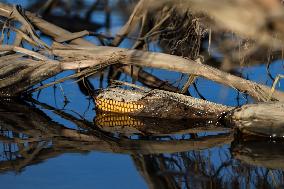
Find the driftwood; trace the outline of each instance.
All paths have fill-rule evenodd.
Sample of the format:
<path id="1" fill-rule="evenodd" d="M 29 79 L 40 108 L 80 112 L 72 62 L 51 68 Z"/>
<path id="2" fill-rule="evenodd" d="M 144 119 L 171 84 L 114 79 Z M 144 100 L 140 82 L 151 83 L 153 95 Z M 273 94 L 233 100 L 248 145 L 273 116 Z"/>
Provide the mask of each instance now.
<path id="1" fill-rule="evenodd" d="M 52 61 L 35 60 L 28 58 L 24 58 L 16 54 L 17 55 L 12 55 L 0 57 L 0 79 L 1 77 L 0 86 L 0 96 L 5 97 L 17 96 L 30 87 L 61 72 L 60 65 Z"/>
<path id="2" fill-rule="evenodd" d="M 148 52 L 136 50 L 131 50 L 113 47 L 94 47 L 90 48 L 78 47 L 75 50 L 71 49 L 66 49 L 62 50 L 58 49 L 53 50 L 53 53 L 63 58 L 61 66 L 64 69 L 77 69 L 85 67 L 97 65 L 101 63 L 103 59 L 111 57 L 116 58 L 116 60 L 124 64 L 131 64 L 141 66 L 164 69 L 190 74 L 203 77 L 234 88 L 242 92 L 245 92 L 260 101 L 267 101 L 271 90 L 269 87 L 250 81 L 241 78 L 221 71 L 212 67 L 190 60 L 175 56 L 162 53 L 158 53 Z M 276 90 L 272 97 L 274 100 L 284 101 L 284 93 Z"/>
<path id="3" fill-rule="evenodd" d="M 228 118 L 230 119 L 232 124 L 236 125 L 239 130 L 244 133 L 257 135 L 262 136 L 284 138 L 284 103 L 261 103 L 259 104 L 245 105 L 233 111 Z"/>
<path id="4" fill-rule="evenodd" d="M 161 53 L 153 53 L 137 50 L 133 50 L 111 47 L 101 47 L 85 48 L 79 47 L 80 49 L 72 50 L 74 49 L 53 50 L 54 54 L 63 58 L 60 62 L 56 62 L 51 65 L 56 67 L 57 72 L 51 72 L 54 74 L 48 74 L 51 76 L 61 71 L 65 70 L 74 69 L 74 70 L 89 67 L 99 66 L 103 67 L 120 62 L 126 64 L 132 64 L 142 66 L 157 68 L 161 68 L 201 76 L 226 85 L 231 86 L 241 91 L 246 92 L 260 101 L 267 101 L 272 91 L 266 86 L 255 83 L 229 74 L 206 65 L 200 64 L 196 62 L 178 57 Z M 272 99 L 283 101 L 284 99 L 284 94 L 276 90 L 272 95 Z M 24 87 L 25 89 L 32 86 L 35 82 L 31 85 Z M 176 63 L 168 65 L 168 61 Z M 14 94 L 10 93 L 11 96 L 20 94 L 18 93 Z M 37 78 L 38 80 L 42 80 L 47 77 L 42 78 Z"/>

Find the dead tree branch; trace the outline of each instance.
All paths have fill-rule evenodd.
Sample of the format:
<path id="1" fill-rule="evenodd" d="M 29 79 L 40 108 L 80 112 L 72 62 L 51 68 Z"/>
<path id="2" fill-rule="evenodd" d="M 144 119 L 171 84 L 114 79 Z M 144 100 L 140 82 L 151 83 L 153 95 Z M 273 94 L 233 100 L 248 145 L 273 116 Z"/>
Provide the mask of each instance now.
<path id="1" fill-rule="evenodd" d="M 161 53 L 148 52 L 136 50 L 130 50 L 121 48 L 113 47 L 98 47 L 90 48 L 79 47 L 76 49 L 67 49 L 63 50 L 57 49 L 53 50 L 54 54 L 63 58 L 61 65 L 62 69 L 74 69 L 78 68 L 77 65 L 86 65 L 90 66 L 98 64 L 98 62 L 105 58 L 112 56 L 118 56 L 122 57 L 119 62 L 126 64 L 163 69 L 204 77 L 205 78 L 222 84 L 228 86 L 232 87 L 242 92 L 247 93 L 253 97 L 260 101 L 267 101 L 269 97 L 271 89 L 268 87 L 230 74 L 219 70 L 214 68 L 207 65 L 201 64 L 192 60 L 185 59 L 180 57 Z M 274 100 L 284 101 L 284 92 L 277 91 L 272 95 Z"/>

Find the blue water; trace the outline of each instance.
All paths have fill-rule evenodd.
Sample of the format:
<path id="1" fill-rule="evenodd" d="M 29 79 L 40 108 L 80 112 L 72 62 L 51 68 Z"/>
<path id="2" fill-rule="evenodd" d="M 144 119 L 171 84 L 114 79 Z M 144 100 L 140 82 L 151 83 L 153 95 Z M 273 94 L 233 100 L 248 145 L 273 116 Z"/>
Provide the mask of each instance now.
<path id="1" fill-rule="evenodd" d="M 93 188 L 145 188 L 146 186 L 139 174 L 136 170 L 129 156 L 127 155 L 112 154 L 96 152 L 85 154 L 65 154 L 55 158 L 49 159 L 43 163 L 36 165 L 30 166 L 19 173 L 9 172 L 0 176 L 1 188 L 9 189 L 22 188 L 36 188 L 49 189 L 49 188 L 58 189 Z"/>
<path id="2" fill-rule="evenodd" d="M 0 173 L 0 187 L 6 189 L 25 188 L 30 189 L 37 188 L 46 189 L 105 188 L 135 188 L 139 189 L 152 187 L 147 176 L 140 173 L 140 167 L 134 163 L 134 156 L 127 154 L 104 152 L 96 150 L 86 153 L 63 153 L 55 157 L 49 158 L 37 164 L 29 165 L 18 171 L 11 169 L 14 171 L 5 171 Z M 153 172 L 157 181 L 161 178 L 166 178 L 163 174 L 173 174 L 178 171 L 183 174 L 177 174 L 173 178 L 182 183 L 183 188 L 187 187 L 184 180 L 188 179 L 188 182 L 191 188 L 205 188 L 210 185 L 210 178 L 215 181 L 220 179 L 224 182 L 223 186 L 230 188 L 230 184 L 232 178 L 238 178 L 240 188 L 256 188 L 257 178 L 261 178 L 268 169 L 262 166 L 251 165 L 233 158 L 230 152 L 231 148 L 231 144 L 223 144 L 204 150 L 188 151 L 170 154 L 156 154 L 142 157 L 144 158 L 154 158 L 150 161 L 144 161 L 149 163 L 153 163 L 161 159 L 163 160 L 165 173 L 161 172 L 164 170 L 148 171 L 149 174 Z M 69 80 L 52 87 L 46 88 L 39 93 L 35 92 L 32 97 L 41 102 L 63 111 L 79 119 L 83 119 L 91 123 L 96 115 L 94 109 L 94 104 L 92 100 L 80 92 L 75 80 Z M 198 78 L 197 83 L 198 90 L 207 100 L 232 106 L 237 106 L 254 101 L 235 90 L 202 78 Z M 273 81 L 268 77 L 265 65 L 260 65 L 251 67 L 242 68 L 242 73 L 251 80 L 271 86 Z M 154 74 L 158 77 L 180 87 L 185 81 L 185 79 L 177 82 L 181 76 L 181 74 L 164 70 L 155 70 L 147 68 L 146 70 Z M 63 118 L 52 111 L 38 105 L 36 106 L 54 121 L 72 129 L 78 129 L 77 125 L 71 121 Z M 110 34 L 115 34 L 125 21 L 118 13 L 113 13 L 112 18 Z M 267 183 L 273 188 L 275 181 L 277 186 L 283 185 L 282 170 L 276 170 L 273 179 L 270 173 L 266 178 Z M 270 69 L 272 76 L 276 78 L 276 74 L 284 73 L 283 69 L 284 65 L 283 60 L 272 62 Z M 74 73 L 70 71 L 59 74 L 53 78 L 48 79 L 44 84 Z M 1 159 L 0 164 L 6 161 L 4 153 L 4 142 L 0 142 Z M 28 5 L 28 1 L 13 0 L 9 0 L 10 3 L 15 3 L 22 4 L 24 7 Z M 95 88 L 99 86 L 99 78 L 92 78 L 91 81 Z M 189 90 L 193 97 L 200 97 L 192 86 Z M 92 19 L 104 21 L 104 17 L 102 12 Z M 131 41 L 126 41 L 120 46 L 125 47 L 131 47 Z M 284 86 L 280 85 L 284 81 L 277 85 L 277 89 L 284 90 Z M 106 28 L 102 27 L 98 32 L 109 32 Z M 89 40 L 97 43 L 96 38 L 88 37 Z M 200 168 L 204 173 L 197 173 L 198 167 L 204 165 Z M 220 169 L 217 176 L 210 173 Z M 150 48 L 160 51 L 160 49 L 155 45 Z M 248 174 L 244 171 L 249 169 L 254 169 Z M 245 181 L 248 176 L 252 178 L 249 182 Z M 280 172 L 279 178 L 275 175 Z M 203 133 L 199 137 L 207 135 Z M 15 147 L 14 151 L 18 151 Z M 201 184 L 207 183 L 208 185 Z"/>

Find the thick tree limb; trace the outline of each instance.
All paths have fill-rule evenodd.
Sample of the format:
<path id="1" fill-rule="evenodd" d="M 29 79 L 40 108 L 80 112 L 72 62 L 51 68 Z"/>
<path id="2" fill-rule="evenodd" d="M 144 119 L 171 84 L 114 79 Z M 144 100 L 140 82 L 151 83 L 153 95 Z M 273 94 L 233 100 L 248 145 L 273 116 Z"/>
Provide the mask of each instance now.
<path id="1" fill-rule="evenodd" d="M 87 48 L 82 47 L 72 50 L 69 49 L 53 50 L 54 54 L 62 57 L 63 61 L 61 65 L 63 69 L 71 69 L 75 64 L 76 70 L 77 65 L 81 65 L 90 66 L 95 65 L 99 62 L 111 56 L 118 56 L 122 57 L 119 61 L 124 64 L 136 65 L 140 66 L 171 70 L 183 73 L 197 75 L 222 84 L 236 89 L 242 92 L 246 93 L 260 101 L 267 101 L 269 97 L 271 91 L 269 87 L 264 85 L 259 84 L 221 71 L 217 69 L 210 66 L 198 63 L 192 60 L 185 59 L 177 56 L 160 53 L 148 52 L 137 50 L 130 50 L 121 48 L 113 47 L 103 47 L 99 47 Z M 284 92 L 277 91 L 272 95 L 272 99 L 280 101 L 284 101 Z"/>
<path id="2" fill-rule="evenodd" d="M 276 102 L 278 103 L 265 103 L 245 105 L 233 111 L 229 116 L 231 123 L 235 125 L 243 133 L 252 134 L 261 136 L 272 137 L 278 137 L 282 138 L 284 135 L 284 103 Z"/>

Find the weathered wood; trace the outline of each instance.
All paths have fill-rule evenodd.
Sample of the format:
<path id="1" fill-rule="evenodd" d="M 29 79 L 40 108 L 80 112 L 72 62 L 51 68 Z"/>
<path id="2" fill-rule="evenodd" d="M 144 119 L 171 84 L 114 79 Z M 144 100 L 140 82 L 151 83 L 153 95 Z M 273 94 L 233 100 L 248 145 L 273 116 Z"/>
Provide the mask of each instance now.
<path id="1" fill-rule="evenodd" d="M 270 137 L 277 137 L 284 138 L 284 103 L 276 102 L 272 102 L 270 103 L 265 103 L 245 105 L 232 111 L 232 113 L 228 115 L 228 118 L 233 125 L 238 128 L 241 132 L 249 134 Z"/>
<path id="2" fill-rule="evenodd" d="M 97 65 L 109 60 L 109 57 L 119 56 L 119 61 L 124 64 L 129 64 L 149 67 L 166 69 L 199 76 L 230 86 L 248 94 L 260 101 L 265 101 L 269 100 L 270 90 L 268 87 L 228 74 L 216 69 L 196 62 L 192 60 L 184 59 L 180 57 L 159 53 L 151 53 L 142 51 L 122 49 L 113 47 L 96 47 L 82 39 L 77 39 L 72 42 L 82 45 L 89 46 L 89 49 L 84 47 L 75 47 L 77 50 L 55 50 L 54 53 L 62 55 L 68 63 L 63 61 L 61 64 L 61 70 L 70 69 L 78 69 Z M 27 12 L 26 14 L 32 23 L 42 31 L 48 35 L 58 39 L 59 37 L 68 39 L 72 39 L 73 35 L 64 30 L 45 21 Z M 13 8 L 5 4 L 1 3 L 0 6 L 0 15 L 8 18 L 13 10 Z M 271 97 L 276 100 L 284 101 L 284 94 L 278 91 L 276 91 Z M 17 14 L 20 17 L 19 20 L 24 26 L 26 25 L 32 35 L 32 25 L 22 17 Z M 41 44 L 41 40 L 37 40 Z M 73 59 L 69 58 L 73 55 Z M 13 96 L 14 94 L 8 94 Z"/>
<path id="3" fill-rule="evenodd" d="M 5 59 L 5 57 L 1 57 L 0 58 L 0 97 L 12 97 L 19 96 L 26 90 L 36 84 L 57 74 L 62 71 L 60 64 L 55 63 L 57 62 L 39 60 L 35 60 L 27 58 L 22 58 L 18 59 L 15 55 L 12 59 Z M 2 58 L 6 60 L 1 63 Z"/>
<path id="4" fill-rule="evenodd" d="M 169 70 L 203 77 L 210 80 L 220 83 L 224 85 L 232 87 L 242 92 L 248 93 L 250 95 L 260 101 L 267 101 L 272 90 L 267 86 L 256 83 L 230 74 L 219 70 L 210 66 L 202 64 L 192 60 L 185 59 L 181 57 L 165 54 L 163 53 L 147 52 L 139 50 L 132 50 L 114 47 L 105 47 L 100 46 L 94 47 L 80 47 L 78 46 L 73 49 L 54 49 L 53 53 L 63 58 L 61 65 L 62 65 L 63 69 L 75 69 L 79 65 L 85 66 L 89 66 L 96 65 L 104 59 L 108 57 L 113 57 L 117 56 L 121 57 L 118 61 L 124 64 L 130 64 L 145 67 L 149 67 Z M 279 91 L 275 91 L 272 95 L 272 99 L 284 101 L 284 93 Z"/>

